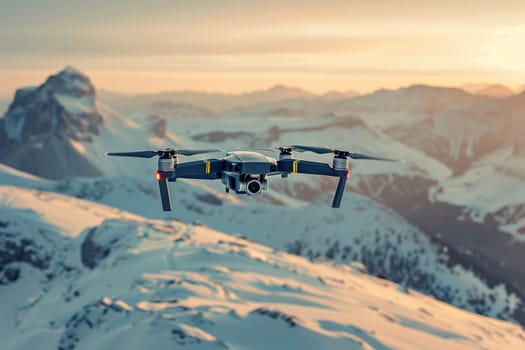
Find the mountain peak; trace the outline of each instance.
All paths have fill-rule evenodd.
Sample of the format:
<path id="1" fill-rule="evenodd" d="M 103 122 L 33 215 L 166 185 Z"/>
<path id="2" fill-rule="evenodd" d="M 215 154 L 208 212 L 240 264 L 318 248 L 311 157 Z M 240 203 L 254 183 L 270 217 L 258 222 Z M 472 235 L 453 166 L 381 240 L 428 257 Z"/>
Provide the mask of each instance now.
<path id="1" fill-rule="evenodd" d="M 288 86 L 287 86 L 283 84 L 277 84 L 267 89 L 269 90 L 265 90 L 270 93 L 274 93 L 300 95 L 300 96 L 305 95 L 312 95 L 309 92 L 298 87 Z"/>
<path id="2" fill-rule="evenodd" d="M 492 84 L 476 91 L 475 90 L 475 94 L 480 95 L 490 96 L 492 97 L 503 98 L 508 97 L 514 94 L 514 91 L 507 87 L 501 84 Z"/>
<path id="3" fill-rule="evenodd" d="M 94 97 L 95 95 L 95 88 L 87 76 L 72 66 L 66 66 L 63 70 L 56 74 L 49 77 L 41 87 L 51 89 L 53 93 L 57 93 L 77 97 L 85 96 Z"/>
<path id="4" fill-rule="evenodd" d="M 80 75 L 84 75 L 81 71 L 74 67 L 70 65 L 68 65 L 58 74 L 62 74 Z"/>
<path id="5" fill-rule="evenodd" d="M 454 87 L 435 86 L 422 84 L 415 84 L 399 89 L 399 91 L 403 91 L 410 94 L 430 94 L 451 95 L 449 94 L 456 95 L 468 95 L 468 92 L 458 88 Z"/>
<path id="6" fill-rule="evenodd" d="M 90 133 L 97 134 L 97 126 L 102 122 L 102 118 L 96 109 L 95 94 L 95 88 L 87 76 L 70 66 L 56 74 L 51 76 L 41 85 L 37 87 L 27 87 L 17 90 L 15 97 L 4 117 L 0 129 L 4 129 L 8 141 L 22 141 L 31 136 L 54 134 L 61 134 L 77 140 L 82 139 L 82 134 Z"/>
<path id="7" fill-rule="evenodd" d="M 18 89 L 15 97 L 4 117 L 0 121 L 0 145 L 3 149 L 0 153 L 0 161 L 18 169 L 30 172 L 37 175 L 49 178 L 55 178 L 62 174 L 71 174 L 71 169 L 75 170 L 82 169 L 82 174 L 99 174 L 95 170 L 90 168 L 82 157 L 77 157 L 77 153 L 70 142 L 79 141 L 91 141 L 99 132 L 99 128 L 103 121 L 102 115 L 98 112 L 95 96 L 95 88 L 87 76 L 69 66 L 58 73 L 49 77 L 41 86 Z M 61 166 L 50 166 L 57 159 L 63 160 Z M 33 156 L 37 150 L 45 150 L 36 160 Z"/>
<path id="8" fill-rule="evenodd" d="M 484 83 L 469 83 L 461 86 L 462 89 L 472 94 L 492 97 L 499 98 L 503 98 L 508 97 L 515 94 L 515 91 L 504 85 L 497 83 L 490 84 Z"/>

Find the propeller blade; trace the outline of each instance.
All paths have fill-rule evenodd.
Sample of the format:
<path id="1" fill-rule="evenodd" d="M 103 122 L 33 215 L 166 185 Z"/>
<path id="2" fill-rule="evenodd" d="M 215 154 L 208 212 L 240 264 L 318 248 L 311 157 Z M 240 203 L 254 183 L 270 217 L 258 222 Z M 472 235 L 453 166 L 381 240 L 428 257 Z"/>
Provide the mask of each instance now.
<path id="1" fill-rule="evenodd" d="M 392 159 L 379 157 L 371 156 L 359 153 L 356 153 L 322 147 L 311 146 L 299 145 L 292 145 L 293 149 L 299 152 L 303 152 L 307 151 L 312 152 L 319 154 L 335 153 L 336 155 L 347 156 L 353 159 L 360 160 L 374 160 L 381 161 L 400 162 L 404 161 Z"/>
<path id="2" fill-rule="evenodd" d="M 177 154 L 178 154 L 186 156 L 190 156 L 200 154 L 216 152 L 225 152 L 224 150 L 220 149 L 210 149 L 196 150 L 182 149 L 178 149 L 180 150 L 175 150 Z"/>
<path id="3" fill-rule="evenodd" d="M 158 153 L 157 151 L 136 151 L 134 152 L 106 152 L 105 155 L 108 156 L 117 156 L 130 157 L 147 158 L 151 158 L 159 154 Z"/>
<path id="4" fill-rule="evenodd" d="M 279 152 L 279 149 L 277 148 L 260 146 L 256 146 L 254 147 L 250 147 L 247 149 L 252 150 L 260 150 L 264 151 Z"/>
<path id="5" fill-rule="evenodd" d="M 151 158 L 157 155 L 161 155 L 165 152 L 171 152 L 172 155 L 177 154 L 186 156 L 190 156 L 199 154 L 217 152 L 225 152 L 220 149 L 210 149 L 196 150 L 182 149 L 178 150 L 166 149 L 165 150 L 153 151 L 145 151 L 123 152 L 108 152 L 104 154 L 107 156 L 115 156 L 132 157 L 147 158 Z"/>
<path id="6" fill-rule="evenodd" d="M 364 160 L 374 160 L 381 161 L 400 162 L 404 162 L 400 160 L 398 160 L 371 156 L 359 153 L 349 153 L 349 157 L 353 159 Z"/>
<path id="7" fill-rule="evenodd" d="M 334 149 L 331 149 L 324 147 L 307 146 L 303 145 L 292 145 L 291 147 L 295 150 L 296 150 L 300 152 L 304 152 L 308 151 L 313 152 L 319 154 L 326 154 L 334 152 Z"/>

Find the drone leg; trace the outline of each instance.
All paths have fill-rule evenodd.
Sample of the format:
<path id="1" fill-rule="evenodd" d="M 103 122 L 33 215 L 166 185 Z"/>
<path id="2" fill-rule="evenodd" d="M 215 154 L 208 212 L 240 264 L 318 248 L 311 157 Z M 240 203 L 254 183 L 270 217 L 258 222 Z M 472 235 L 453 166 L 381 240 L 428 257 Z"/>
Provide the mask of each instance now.
<path id="1" fill-rule="evenodd" d="M 332 207 L 335 208 L 339 208 L 344 192 L 347 179 L 347 175 L 342 175 L 344 176 L 340 176 L 336 191 L 333 200 Z"/>
<path id="2" fill-rule="evenodd" d="M 168 179 L 165 177 L 163 177 L 158 180 L 159 186 L 162 205 L 163 211 L 171 211 L 172 209 L 170 194 L 168 184 Z"/>

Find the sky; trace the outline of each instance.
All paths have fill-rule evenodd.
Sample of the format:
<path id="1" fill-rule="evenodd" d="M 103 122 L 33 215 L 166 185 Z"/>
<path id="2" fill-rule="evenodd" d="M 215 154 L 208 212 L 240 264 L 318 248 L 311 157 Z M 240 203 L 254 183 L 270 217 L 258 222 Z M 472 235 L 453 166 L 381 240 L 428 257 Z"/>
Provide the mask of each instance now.
<path id="1" fill-rule="evenodd" d="M 0 97 L 12 96 L 18 87 L 40 84 L 51 74 L 70 64 L 87 74 L 98 89 L 131 93 L 183 90 L 238 92 L 266 88 L 278 84 L 300 87 L 315 92 L 355 90 L 365 92 L 381 88 L 395 88 L 416 83 L 445 86 L 457 86 L 467 83 L 503 83 L 514 89 L 525 85 L 525 0 L 452 0 L 431 1 L 409 0 L 331 0 L 315 1 L 269 0 L 261 1 L 235 0 L 149 1 L 117 0 L 108 1 L 0 0 Z"/>

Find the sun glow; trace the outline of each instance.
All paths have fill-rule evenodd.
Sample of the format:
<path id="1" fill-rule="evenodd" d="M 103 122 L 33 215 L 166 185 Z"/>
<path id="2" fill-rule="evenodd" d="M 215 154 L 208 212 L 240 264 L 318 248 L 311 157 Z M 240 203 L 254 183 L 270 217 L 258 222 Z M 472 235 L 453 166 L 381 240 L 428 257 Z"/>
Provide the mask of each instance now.
<path id="1" fill-rule="evenodd" d="M 216 91 L 233 93 L 257 90 L 280 84 L 296 86 L 318 93 L 334 90 L 367 92 L 380 88 L 395 88 L 415 83 L 454 86 L 473 81 L 501 83 L 514 88 L 525 83 L 525 28 L 521 15 L 525 10 L 525 1 L 477 1 L 473 0 L 429 2 L 406 0 L 379 0 L 367 2 L 343 0 L 305 1 L 300 4 L 291 1 L 231 2 L 227 5 L 217 2 L 170 2 L 154 0 L 147 3 L 130 1 L 127 5 L 130 11 L 123 12 L 118 3 L 93 6 L 82 2 L 68 5 L 31 0 L 41 5 L 38 12 L 20 2 L 7 2 L 0 12 L 0 99 L 11 98 L 17 88 L 36 84 L 67 65 L 72 65 L 89 75 L 97 88 L 128 93 L 137 93 L 182 90 Z M 119 16 L 100 16 L 100 13 L 117 13 Z"/>
<path id="2" fill-rule="evenodd" d="M 478 60 L 489 67 L 506 71 L 513 71 L 517 70 L 525 72 L 525 26 L 519 26 L 517 27 L 497 28 L 490 30 L 485 46 L 481 47 L 481 51 Z"/>

